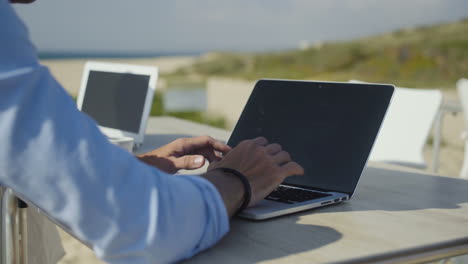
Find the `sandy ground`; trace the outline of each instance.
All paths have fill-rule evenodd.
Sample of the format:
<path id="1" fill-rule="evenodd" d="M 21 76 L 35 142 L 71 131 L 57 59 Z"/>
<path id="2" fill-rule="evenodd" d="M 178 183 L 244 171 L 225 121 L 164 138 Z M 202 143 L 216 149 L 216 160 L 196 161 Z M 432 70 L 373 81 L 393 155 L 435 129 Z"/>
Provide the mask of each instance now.
<path id="1" fill-rule="evenodd" d="M 452 115 L 447 113 L 444 117 L 442 136 L 442 146 L 440 156 L 440 165 L 439 174 L 457 178 L 463 162 L 464 144 L 460 136 L 464 128 L 463 119 L 462 114 Z M 45 60 L 41 62 L 50 68 L 55 77 L 62 83 L 68 92 L 74 95 L 78 93 L 83 66 L 86 60 Z M 103 263 L 96 258 L 92 251 L 61 230 L 62 241 L 67 254 L 59 263 L 63 264 L 88 263 L 86 264 Z M 153 65 L 158 67 L 161 72 L 171 72 L 179 67 L 191 64 L 195 58 L 191 57 L 168 57 L 166 58 L 140 59 L 129 59 L 121 60 L 105 59 L 105 61 L 145 65 Z M 432 146 L 428 145 L 424 151 L 424 155 L 429 165 L 428 172 L 432 169 Z M 456 99 L 457 95 L 454 88 L 444 92 L 445 99 Z M 233 100 L 236 98 L 229 98 Z"/>
<path id="2" fill-rule="evenodd" d="M 51 72 L 69 93 L 75 96 L 78 95 L 84 66 L 88 59 L 72 59 L 58 60 L 55 59 L 51 60 L 42 60 L 41 63 L 49 68 Z M 160 73 L 169 73 L 183 66 L 189 65 L 193 63 L 196 57 L 189 57 L 163 57 L 153 58 L 131 59 L 94 59 L 91 61 L 108 62 L 152 66 L 157 66 Z M 158 88 L 165 86 L 164 83 L 158 82 Z"/>
<path id="3" fill-rule="evenodd" d="M 82 243 L 75 239 L 64 231 L 58 228 L 66 254 L 58 263 L 61 264 L 92 264 L 105 263 L 97 258 L 92 250 L 82 244 Z"/>

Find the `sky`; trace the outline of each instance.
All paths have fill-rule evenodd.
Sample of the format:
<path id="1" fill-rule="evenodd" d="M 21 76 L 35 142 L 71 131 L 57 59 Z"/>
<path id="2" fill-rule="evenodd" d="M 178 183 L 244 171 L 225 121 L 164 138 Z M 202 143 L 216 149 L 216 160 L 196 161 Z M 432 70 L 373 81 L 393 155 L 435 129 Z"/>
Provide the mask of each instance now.
<path id="1" fill-rule="evenodd" d="M 15 9 L 28 26 L 32 40 L 41 52 L 95 52 L 118 53 L 162 53 L 222 51 L 263 51 L 296 48 L 302 42 L 313 44 L 321 42 L 352 39 L 409 27 L 453 21 L 468 17 L 468 0 L 274 0 L 169 0 L 165 1 L 151 0 L 39 0 L 30 5 L 15 5 Z"/>

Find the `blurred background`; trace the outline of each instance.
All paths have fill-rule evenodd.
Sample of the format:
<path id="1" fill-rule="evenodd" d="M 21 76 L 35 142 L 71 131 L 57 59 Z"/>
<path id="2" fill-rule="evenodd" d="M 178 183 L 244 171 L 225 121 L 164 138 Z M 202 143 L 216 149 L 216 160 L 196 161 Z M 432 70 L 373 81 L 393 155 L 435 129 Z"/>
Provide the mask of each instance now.
<path id="1" fill-rule="evenodd" d="M 85 0 L 77 1 L 47 0 L 28 5 L 15 5 L 16 9 L 27 25 L 42 62 L 47 65 L 70 93 L 76 97 L 82 72 L 82 64 L 89 59 L 155 65 L 161 69 L 152 115 L 173 115 L 230 129 L 237 118 L 233 110 L 218 111 L 224 100 L 237 100 L 216 95 L 220 93 L 213 90 L 218 86 L 228 89 L 247 83 L 238 91 L 253 87 L 253 81 L 262 78 L 277 78 L 343 81 L 354 79 L 372 82 L 390 83 L 406 87 L 453 89 L 456 81 L 468 73 L 468 2 L 464 0 L 426 0 L 404 1 L 342 0 L 320 1 L 295 0 L 229 1 L 204 0 L 195 2 L 140 0 L 135 3 L 127 1 L 99 1 Z M 251 91 L 242 91 L 243 97 Z"/>
<path id="2" fill-rule="evenodd" d="M 151 115 L 170 115 L 227 129 L 232 129 L 256 80 L 260 78 L 278 78 L 335 81 L 346 81 L 353 79 L 370 82 L 390 83 L 403 87 L 442 90 L 445 101 L 459 101 L 455 86 L 458 79 L 468 76 L 468 0 L 400 0 L 386 1 L 364 0 L 330 0 L 326 1 L 290 0 L 227 1 L 223 0 L 173 1 L 142 0 L 138 1 L 111 0 L 103 1 L 84 0 L 76 1 L 52 0 L 38 0 L 35 4 L 14 6 L 29 29 L 31 37 L 37 48 L 41 62 L 48 66 L 67 91 L 74 97 L 78 94 L 84 62 L 93 60 L 158 66 L 160 73 Z M 462 113 L 444 117 L 439 174 L 457 177 L 463 161 L 463 140 L 459 137 L 464 128 Z M 99 263 L 91 252 L 63 233 L 68 254 L 61 263 Z M 430 139 L 424 153 L 429 163 L 432 152 Z"/>

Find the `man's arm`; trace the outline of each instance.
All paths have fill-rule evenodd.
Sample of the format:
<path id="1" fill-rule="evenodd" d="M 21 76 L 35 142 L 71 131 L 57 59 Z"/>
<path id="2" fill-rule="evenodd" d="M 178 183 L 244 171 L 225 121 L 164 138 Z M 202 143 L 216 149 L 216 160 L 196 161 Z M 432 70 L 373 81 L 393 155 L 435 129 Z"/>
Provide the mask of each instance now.
<path id="1" fill-rule="evenodd" d="M 223 201 L 217 189 L 206 180 L 198 176 L 174 176 L 164 173 L 141 162 L 129 153 L 109 143 L 97 128 L 94 122 L 77 110 L 72 100 L 52 78 L 45 68 L 39 67 L 30 72 L 0 81 L 0 151 L 0 183 L 10 187 L 62 224 L 78 237 L 92 246 L 98 256 L 109 263 L 147 263 L 176 261 L 190 256 L 216 243 L 228 230 L 228 218 Z"/>
<path id="2" fill-rule="evenodd" d="M 45 67 L 39 66 L 33 47 L 28 39 L 26 30 L 14 13 L 7 1 L 0 1 L 0 83 L 0 180 L 0 184 L 9 186 L 67 228 L 79 238 L 91 245 L 98 256 L 109 263 L 147 263 L 170 262 L 186 258 L 216 243 L 229 229 L 228 216 L 222 199 L 217 189 L 208 181 L 198 176 L 186 176 L 174 177 L 153 168 L 139 161 L 129 153 L 109 143 L 92 120 L 78 110 L 72 99 L 54 79 Z"/>

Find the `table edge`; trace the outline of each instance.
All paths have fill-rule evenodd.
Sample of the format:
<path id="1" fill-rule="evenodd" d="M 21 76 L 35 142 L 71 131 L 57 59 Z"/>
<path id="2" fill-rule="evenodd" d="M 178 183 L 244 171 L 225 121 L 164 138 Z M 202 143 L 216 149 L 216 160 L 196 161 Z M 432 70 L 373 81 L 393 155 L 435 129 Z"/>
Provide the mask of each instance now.
<path id="1" fill-rule="evenodd" d="M 468 254 L 468 236 L 463 238 L 450 240 L 424 246 L 414 247 L 406 249 L 392 251 L 380 254 L 340 261 L 330 263 L 337 264 L 371 263 L 424 263 L 457 256 L 461 255 Z"/>

